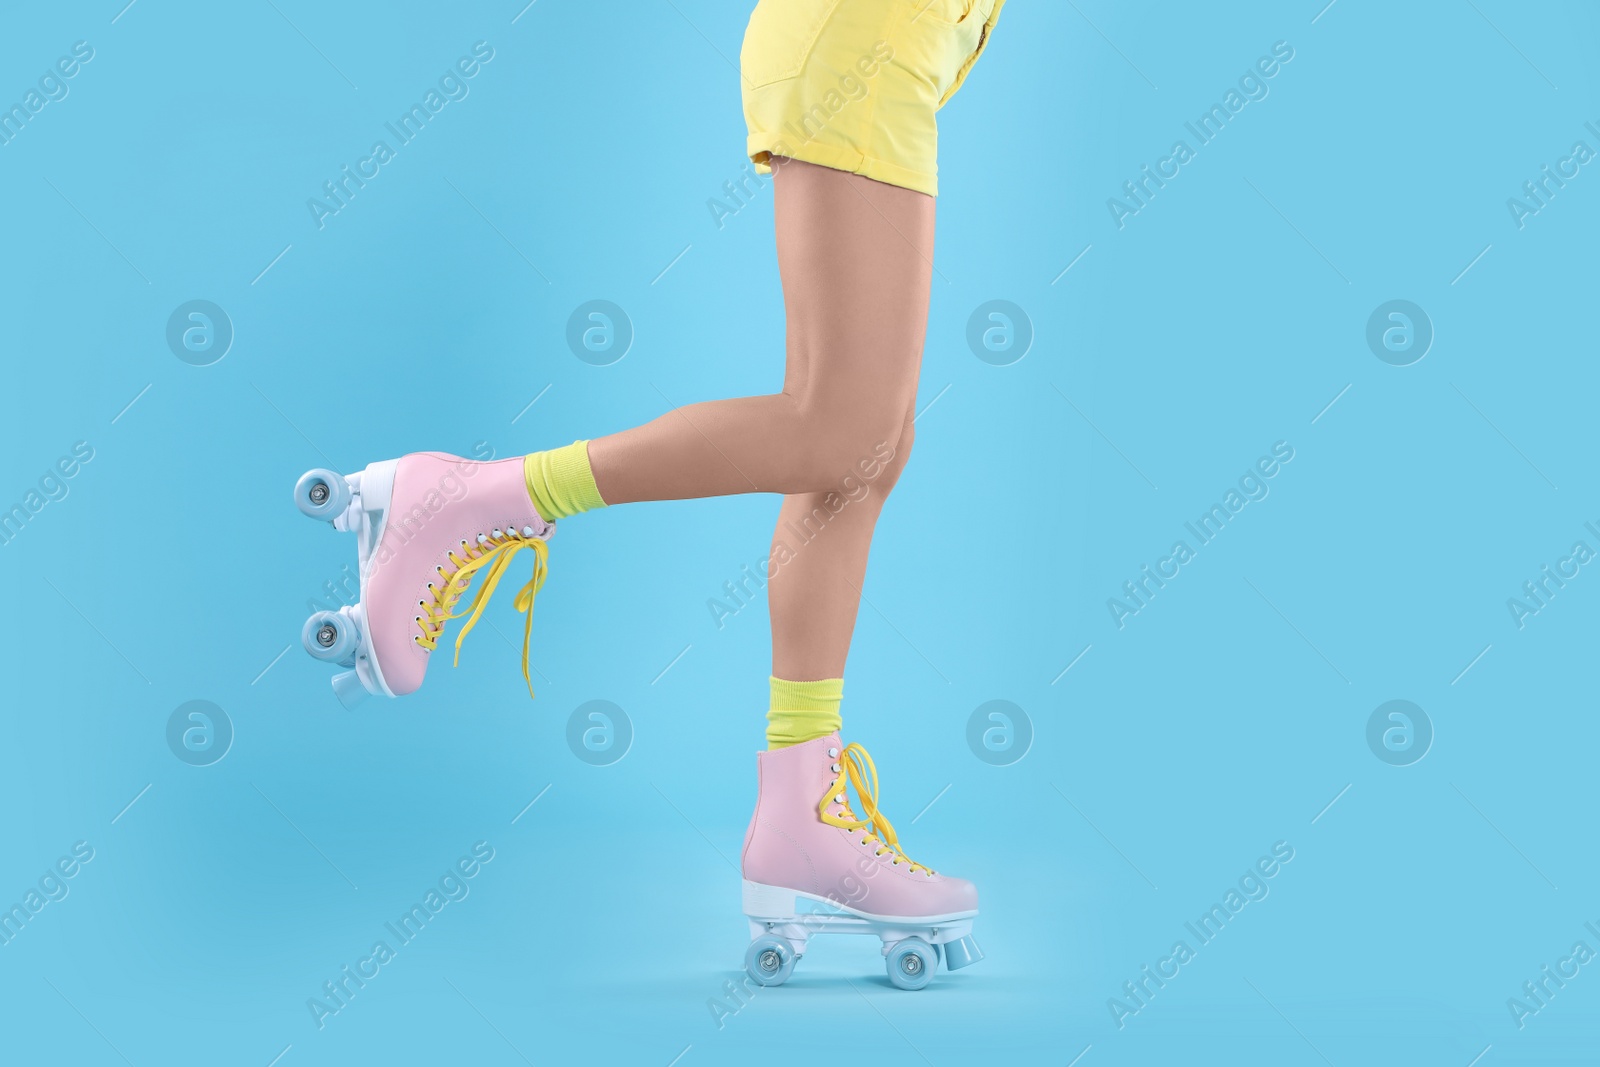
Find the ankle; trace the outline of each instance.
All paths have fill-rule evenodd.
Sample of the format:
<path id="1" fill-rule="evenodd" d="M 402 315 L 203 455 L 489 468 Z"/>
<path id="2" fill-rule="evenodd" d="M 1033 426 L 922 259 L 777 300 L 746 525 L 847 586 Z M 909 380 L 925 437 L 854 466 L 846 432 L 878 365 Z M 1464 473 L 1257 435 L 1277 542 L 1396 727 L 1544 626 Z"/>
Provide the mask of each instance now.
<path id="1" fill-rule="evenodd" d="M 842 699 L 842 678 L 802 681 L 783 680 L 774 676 L 770 678 L 771 702 L 768 718 L 767 738 L 769 750 L 783 748 L 813 740 L 839 731 L 841 724 L 839 709 Z"/>
<path id="2" fill-rule="evenodd" d="M 524 476 L 529 496 L 539 514 L 548 522 L 607 506 L 599 493 L 591 468 L 587 450 L 588 442 L 580 440 L 565 447 L 528 454 L 524 459 Z"/>

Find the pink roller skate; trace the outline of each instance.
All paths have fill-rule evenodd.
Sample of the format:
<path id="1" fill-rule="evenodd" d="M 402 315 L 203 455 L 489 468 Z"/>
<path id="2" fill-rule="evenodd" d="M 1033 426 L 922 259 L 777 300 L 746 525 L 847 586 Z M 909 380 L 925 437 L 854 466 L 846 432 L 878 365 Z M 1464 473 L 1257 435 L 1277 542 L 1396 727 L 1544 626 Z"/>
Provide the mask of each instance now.
<path id="1" fill-rule="evenodd" d="M 758 754 L 759 796 L 742 851 L 743 909 L 750 922 L 752 941 L 746 953 L 746 972 L 762 986 L 786 982 L 813 933 L 874 934 L 881 939 L 889 980 L 902 989 L 919 989 L 928 984 L 942 960 L 953 971 L 984 958 L 971 934 L 972 921 L 978 913 L 977 892 L 972 882 L 940 875 L 904 855 L 890 822 L 877 810 L 878 788 L 873 760 L 859 744 L 843 746 L 837 734 Z M 846 781 L 853 785 L 866 818 L 857 818 L 846 795 Z"/>
<path id="2" fill-rule="evenodd" d="M 547 541 L 555 529 L 536 512 L 526 489 L 521 458 L 482 463 L 440 453 L 416 453 L 371 465 L 348 478 L 320 468 L 305 473 L 295 486 L 295 501 L 302 513 L 357 535 L 361 598 L 355 605 L 311 615 L 302 631 L 302 644 L 313 657 L 349 668 L 332 679 L 335 692 L 345 707 L 352 707 L 369 693 L 393 697 L 411 693 L 421 685 L 433 652 L 448 620 L 468 615 L 455 644 L 458 662 L 461 642 L 474 626 L 511 560 L 524 548 L 534 551 L 534 575 L 515 597 L 515 607 L 526 614 L 522 672 L 527 679 L 533 600 L 546 575 Z M 484 577 L 465 613 L 454 612 L 455 604 L 480 571 Z"/>

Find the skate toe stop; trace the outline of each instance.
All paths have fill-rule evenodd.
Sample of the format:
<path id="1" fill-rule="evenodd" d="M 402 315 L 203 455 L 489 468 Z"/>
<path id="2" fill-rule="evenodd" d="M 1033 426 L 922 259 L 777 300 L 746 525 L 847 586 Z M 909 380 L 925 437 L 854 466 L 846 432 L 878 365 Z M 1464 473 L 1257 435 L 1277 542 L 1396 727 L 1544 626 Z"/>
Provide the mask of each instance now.
<path id="1" fill-rule="evenodd" d="M 969 935 L 944 944 L 944 952 L 948 970 L 953 971 L 971 965 L 984 959 L 984 954 L 973 937 Z"/>
<path id="2" fill-rule="evenodd" d="M 341 705 L 347 710 L 353 710 L 369 695 L 354 670 L 337 673 L 332 679 L 332 687 Z"/>

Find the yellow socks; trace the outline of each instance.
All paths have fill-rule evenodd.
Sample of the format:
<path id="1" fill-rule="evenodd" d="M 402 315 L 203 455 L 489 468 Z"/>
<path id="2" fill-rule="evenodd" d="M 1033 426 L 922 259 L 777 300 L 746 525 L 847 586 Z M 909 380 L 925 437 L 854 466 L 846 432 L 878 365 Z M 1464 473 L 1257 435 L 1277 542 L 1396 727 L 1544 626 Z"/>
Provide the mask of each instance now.
<path id="1" fill-rule="evenodd" d="M 607 506 L 598 491 L 591 469 L 587 449 L 588 442 L 580 440 L 561 448 L 527 454 L 524 460 L 524 472 L 528 493 L 539 515 L 549 522 Z"/>
<path id="2" fill-rule="evenodd" d="M 837 732 L 842 724 L 839 709 L 842 698 L 843 680 L 839 678 L 809 681 L 790 681 L 772 677 L 770 681 L 771 691 L 771 705 L 768 715 L 767 737 L 769 750 L 795 745 Z"/>

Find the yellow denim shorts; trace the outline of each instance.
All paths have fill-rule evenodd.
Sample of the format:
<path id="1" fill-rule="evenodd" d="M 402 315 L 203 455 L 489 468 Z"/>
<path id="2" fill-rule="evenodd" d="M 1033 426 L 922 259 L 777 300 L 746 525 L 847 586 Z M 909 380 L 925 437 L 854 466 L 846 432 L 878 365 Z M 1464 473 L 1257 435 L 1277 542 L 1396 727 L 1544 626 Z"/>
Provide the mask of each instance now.
<path id="1" fill-rule="evenodd" d="M 956 93 L 987 43 L 1005 0 L 759 0 L 746 29 L 740 60 L 749 154 L 759 173 L 769 173 L 772 156 L 787 157 L 853 173 L 934 196 L 937 192 L 937 111 Z"/>

